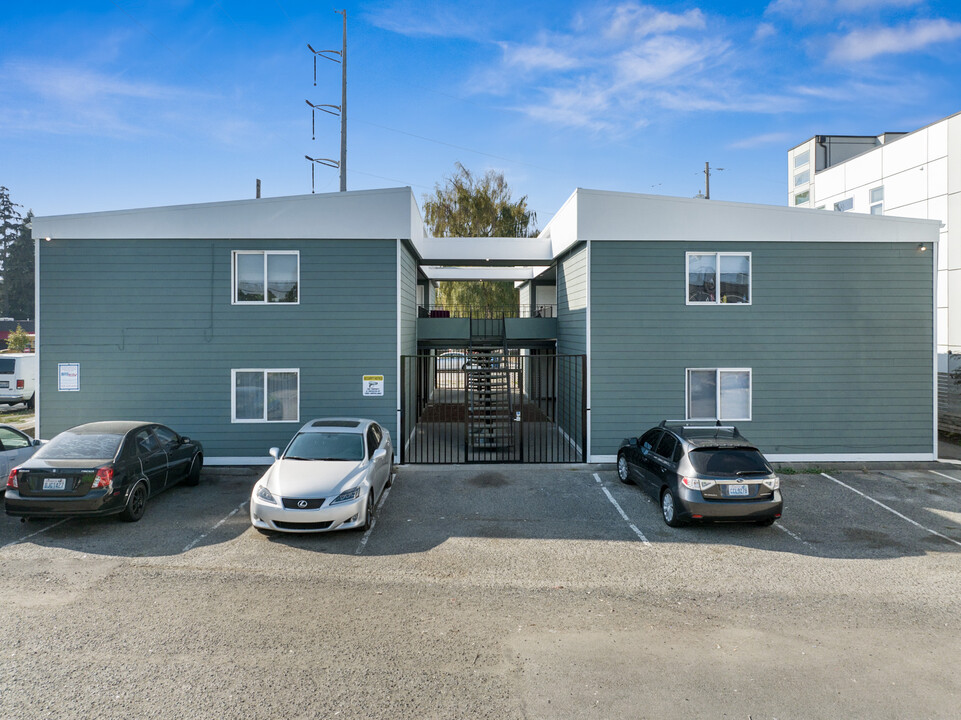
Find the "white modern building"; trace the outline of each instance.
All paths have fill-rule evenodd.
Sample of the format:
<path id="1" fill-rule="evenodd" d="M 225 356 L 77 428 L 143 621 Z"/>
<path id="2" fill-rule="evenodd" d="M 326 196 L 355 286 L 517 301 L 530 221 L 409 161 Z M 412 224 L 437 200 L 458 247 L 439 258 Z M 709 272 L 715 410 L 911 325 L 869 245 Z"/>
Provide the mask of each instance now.
<path id="1" fill-rule="evenodd" d="M 796 207 L 940 220 L 942 224 L 938 253 L 937 339 L 939 355 L 961 353 L 961 112 L 910 133 L 890 132 L 875 136 L 816 135 L 788 151 L 788 205 Z"/>

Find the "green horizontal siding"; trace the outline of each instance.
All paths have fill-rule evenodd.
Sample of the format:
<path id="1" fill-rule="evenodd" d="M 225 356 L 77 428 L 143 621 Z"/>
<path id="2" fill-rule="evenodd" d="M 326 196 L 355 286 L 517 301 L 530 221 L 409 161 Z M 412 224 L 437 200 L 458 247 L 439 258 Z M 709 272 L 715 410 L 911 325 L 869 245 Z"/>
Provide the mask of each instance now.
<path id="1" fill-rule="evenodd" d="M 722 243 L 592 242 L 591 247 L 591 363 L 592 454 L 613 455 L 622 439 L 662 420 L 685 418 L 685 368 L 752 368 L 752 420 L 737 425 L 766 452 L 774 454 L 829 453 L 930 453 L 933 446 L 933 271 L 931 254 L 918 253 L 914 243 Z M 752 253 L 752 305 L 687 306 L 685 253 L 689 251 L 740 251 Z"/>
<path id="2" fill-rule="evenodd" d="M 208 456 L 264 456 L 270 446 L 285 444 L 299 423 L 231 424 L 231 368 L 300 368 L 300 423 L 321 415 L 366 415 L 393 429 L 396 423 L 397 259 L 395 241 L 272 240 L 59 240 L 40 245 L 40 431 L 45 438 L 79 423 L 105 419 L 143 419 L 160 421 L 203 442 Z M 300 305 L 231 305 L 231 254 L 233 250 L 300 250 Z M 81 392 L 57 391 L 57 363 L 80 362 Z M 385 374 L 385 396 L 374 398 L 362 397 L 362 374 Z"/>

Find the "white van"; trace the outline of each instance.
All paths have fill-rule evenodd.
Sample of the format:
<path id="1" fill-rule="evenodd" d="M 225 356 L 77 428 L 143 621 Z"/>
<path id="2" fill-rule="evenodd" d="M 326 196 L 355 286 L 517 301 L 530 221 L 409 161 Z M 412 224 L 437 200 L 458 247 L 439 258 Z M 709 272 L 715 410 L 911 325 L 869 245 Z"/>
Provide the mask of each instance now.
<path id="1" fill-rule="evenodd" d="M 0 404 L 11 405 L 21 403 L 26 403 L 28 408 L 33 409 L 35 398 L 37 371 L 37 355 L 30 353 L 13 353 L 9 354 L 0 354 Z"/>

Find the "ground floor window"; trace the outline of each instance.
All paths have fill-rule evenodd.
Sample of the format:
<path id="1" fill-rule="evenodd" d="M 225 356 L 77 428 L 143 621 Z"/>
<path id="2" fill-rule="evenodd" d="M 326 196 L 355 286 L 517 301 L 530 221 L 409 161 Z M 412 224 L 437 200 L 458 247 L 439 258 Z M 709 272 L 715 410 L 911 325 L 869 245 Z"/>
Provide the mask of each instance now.
<path id="1" fill-rule="evenodd" d="M 699 368 L 686 370 L 687 420 L 749 421 L 751 417 L 751 369 L 737 369 Z"/>
<path id="2" fill-rule="evenodd" d="M 295 422 L 299 420 L 299 369 L 232 369 L 232 422 Z"/>

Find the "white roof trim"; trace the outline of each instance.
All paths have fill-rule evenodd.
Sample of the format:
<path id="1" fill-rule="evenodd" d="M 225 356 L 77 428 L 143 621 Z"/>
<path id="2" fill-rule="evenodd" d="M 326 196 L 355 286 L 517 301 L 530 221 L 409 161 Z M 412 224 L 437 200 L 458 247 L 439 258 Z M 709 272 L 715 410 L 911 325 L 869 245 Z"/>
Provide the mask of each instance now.
<path id="1" fill-rule="evenodd" d="M 423 235 L 422 224 L 410 187 L 278 197 L 54 216 L 34 217 L 32 226 L 34 238 L 71 239 L 276 239 L 406 239 Z"/>
<path id="2" fill-rule="evenodd" d="M 452 238 L 427 238 L 416 240 L 413 243 L 424 264 L 445 265 L 512 265 L 516 266 L 549 265 L 553 259 L 550 238 L 498 238 L 494 237 L 472 238 Z"/>

